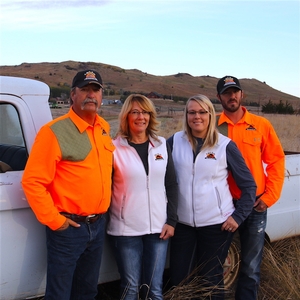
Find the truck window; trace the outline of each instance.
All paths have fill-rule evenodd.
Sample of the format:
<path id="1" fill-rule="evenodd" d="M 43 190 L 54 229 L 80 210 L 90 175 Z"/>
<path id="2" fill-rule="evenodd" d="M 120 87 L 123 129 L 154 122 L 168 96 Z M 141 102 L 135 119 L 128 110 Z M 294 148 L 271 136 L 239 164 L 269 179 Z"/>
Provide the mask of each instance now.
<path id="1" fill-rule="evenodd" d="M 13 171 L 17 171 L 24 170 L 27 161 L 28 155 L 25 145 L 23 134 L 19 117 L 18 113 L 15 107 L 10 104 L 4 103 L 0 105 L 0 172 Z"/>

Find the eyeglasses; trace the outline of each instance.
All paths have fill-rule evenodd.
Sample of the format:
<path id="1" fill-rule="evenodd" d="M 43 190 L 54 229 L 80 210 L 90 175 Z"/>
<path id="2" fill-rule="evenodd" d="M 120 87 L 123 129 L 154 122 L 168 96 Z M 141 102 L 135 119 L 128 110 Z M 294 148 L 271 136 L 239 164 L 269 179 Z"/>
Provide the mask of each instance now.
<path id="1" fill-rule="evenodd" d="M 144 111 L 133 110 L 129 112 L 131 113 L 130 114 L 134 116 L 135 117 L 137 117 L 141 114 L 144 116 L 150 115 L 150 112 L 146 111 L 142 110 Z"/>
<path id="2" fill-rule="evenodd" d="M 208 113 L 208 111 L 187 111 L 187 114 L 191 116 L 196 116 L 196 114 L 199 114 L 200 116 L 204 115 Z"/>

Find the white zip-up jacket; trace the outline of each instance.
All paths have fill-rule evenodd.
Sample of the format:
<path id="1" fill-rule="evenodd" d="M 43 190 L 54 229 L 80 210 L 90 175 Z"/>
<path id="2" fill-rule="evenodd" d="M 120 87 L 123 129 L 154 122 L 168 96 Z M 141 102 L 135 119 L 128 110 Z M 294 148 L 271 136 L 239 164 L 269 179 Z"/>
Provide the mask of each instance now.
<path id="1" fill-rule="evenodd" d="M 196 157 L 195 162 L 193 162 L 193 153 L 191 145 L 183 131 L 174 134 L 173 147 L 172 154 L 177 176 L 179 186 L 178 213 L 178 222 L 194 227 L 198 227 L 219 224 L 224 222 L 235 210 L 227 181 L 228 173 L 227 167 L 226 148 L 231 139 L 219 134 L 219 141 L 214 147 L 201 150 Z"/>
<path id="2" fill-rule="evenodd" d="M 116 236 L 132 236 L 156 233 L 160 233 L 167 219 L 167 200 L 165 188 L 165 178 L 168 156 L 166 142 L 163 137 L 159 137 L 160 142 L 150 138 L 148 153 L 149 174 L 147 175 L 143 164 L 138 154 L 134 148 L 129 145 L 126 139 L 119 137 L 113 141 L 116 148 L 114 152 L 112 199 L 109 211 L 109 220 L 107 230 L 108 234 Z"/>

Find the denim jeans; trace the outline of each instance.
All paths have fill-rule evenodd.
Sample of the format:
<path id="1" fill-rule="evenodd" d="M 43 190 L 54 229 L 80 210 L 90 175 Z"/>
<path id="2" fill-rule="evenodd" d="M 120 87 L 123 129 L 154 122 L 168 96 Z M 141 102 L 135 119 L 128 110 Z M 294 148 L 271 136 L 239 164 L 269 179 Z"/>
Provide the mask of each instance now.
<path id="1" fill-rule="evenodd" d="M 260 266 L 261 264 L 263 251 L 265 234 L 265 230 L 267 222 L 267 211 L 263 212 L 257 212 L 254 208 L 251 213 L 245 221 L 240 225 L 239 230 L 241 246 L 241 267 L 235 295 L 235 300 L 256 300 L 257 298 L 258 289 L 260 282 Z"/>
<path id="2" fill-rule="evenodd" d="M 103 247 L 106 222 L 106 215 L 102 215 L 97 221 L 91 224 L 87 224 L 83 222 L 78 223 L 82 226 L 78 228 L 70 226 L 65 230 L 61 231 L 54 231 L 46 227 L 47 251 L 47 279 L 45 300 L 91 300 L 95 298 L 97 294 L 97 287 Z"/>
<path id="3" fill-rule="evenodd" d="M 199 276 L 199 280 L 201 280 L 201 286 L 199 286 L 199 291 L 202 287 L 207 290 L 208 287 L 212 294 L 209 299 L 224 299 L 223 280 L 223 265 L 227 256 L 229 247 L 232 240 L 233 234 L 227 231 L 221 231 L 221 224 L 201 227 L 193 227 L 178 223 L 176 227 L 174 236 L 171 238 L 170 257 L 170 275 L 171 285 L 175 286 L 183 282 L 186 284 L 196 276 Z"/>
<path id="4" fill-rule="evenodd" d="M 150 298 L 153 300 L 162 300 L 163 274 L 165 266 L 168 244 L 168 240 L 163 240 L 159 238 L 159 234 L 147 234 L 149 235 L 137 236 L 110 236 L 112 241 L 118 267 L 121 279 L 120 290 L 120 299 L 129 300 L 138 300 L 141 287 L 144 291 L 145 289 L 146 299 Z"/>

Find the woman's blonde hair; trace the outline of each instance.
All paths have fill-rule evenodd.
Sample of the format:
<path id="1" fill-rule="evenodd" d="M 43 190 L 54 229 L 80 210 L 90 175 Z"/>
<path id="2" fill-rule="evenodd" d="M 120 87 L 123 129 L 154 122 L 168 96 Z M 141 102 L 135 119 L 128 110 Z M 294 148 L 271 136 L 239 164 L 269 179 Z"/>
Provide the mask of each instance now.
<path id="1" fill-rule="evenodd" d="M 185 107 L 184 114 L 183 129 L 187 135 L 189 140 L 192 144 L 192 148 L 196 152 L 197 142 L 196 138 L 192 135 L 192 131 L 189 125 L 188 124 L 188 118 L 187 114 L 188 110 L 188 105 L 191 101 L 195 101 L 206 111 L 208 107 L 209 119 L 209 123 L 206 137 L 204 138 L 204 142 L 202 148 L 211 147 L 215 145 L 218 141 L 218 132 L 216 128 L 216 116 L 213 104 L 212 103 L 209 98 L 204 95 L 200 94 L 199 94 L 189 98 L 187 102 Z"/>
<path id="2" fill-rule="evenodd" d="M 156 132 L 159 130 L 158 127 L 160 123 L 157 119 L 157 115 L 155 107 L 152 101 L 145 96 L 140 94 L 130 94 L 126 99 L 123 105 L 119 115 L 119 127 L 117 135 L 127 139 L 131 138 L 128 122 L 128 115 L 132 109 L 133 103 L 137 102 L 143 111 L 149 112 L 150 117 L 148 126 L 145 133 L 155 139 L 158 139 Z"/>

